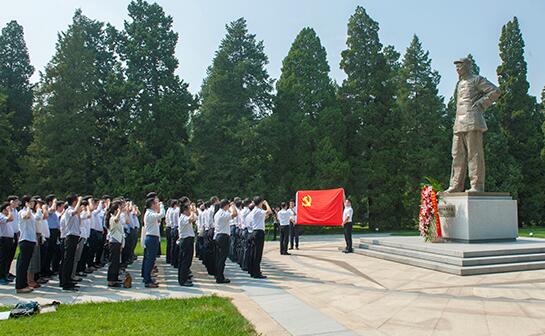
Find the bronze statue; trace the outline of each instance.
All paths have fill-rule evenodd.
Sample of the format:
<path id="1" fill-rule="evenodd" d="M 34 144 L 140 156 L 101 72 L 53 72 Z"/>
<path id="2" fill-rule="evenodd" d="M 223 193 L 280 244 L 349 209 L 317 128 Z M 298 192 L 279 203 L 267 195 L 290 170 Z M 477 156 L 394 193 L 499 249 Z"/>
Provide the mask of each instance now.
<path id="1" fill-rule="evenodd" d="M 487 129 L 483 113 L 500 95 L 499 89 L 485 78 L 473 73 L 471 58 L 462 58 L 454 62 L 459 78 L 457 89 L 456 115 L 452 147 L 452 165 L 450 185 L 446 192 L 460 192 L 464 189 L 467 168 L 469 173 L 471 187 L 467 192 L 484 192 L 485 176 L 485 165 L 483 145 L 483 134 Z"/>

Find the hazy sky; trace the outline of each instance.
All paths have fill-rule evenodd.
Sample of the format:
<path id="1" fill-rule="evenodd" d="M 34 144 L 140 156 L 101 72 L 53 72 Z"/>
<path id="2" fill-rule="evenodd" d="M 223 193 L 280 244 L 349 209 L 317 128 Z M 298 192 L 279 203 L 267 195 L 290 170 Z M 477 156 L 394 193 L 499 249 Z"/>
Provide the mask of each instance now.
<path id="1" fill-rule="evenodd" d="M 296 35 L 304 27 L 309 26 L 315 29 L 327 51 L 332 77 L 340 84 L 345 77 L 339 68 L 340 52 L 345 48 L 347 21 L 357 5 L 362 5 L 380 26 L 380 37 L 383 44 L 390 44 L 403 54 L 414 33 L 419 36 L 424 48 L 430 51 L 434 69 L 441 73 L 440 93 L 449 98 L 457 81 L 452 60 L 472 52 L 481 68 L 481 74 L 497 83 L 496 68 L 499 64 L 498 41 L 502 25 L 516 15 L 519 19 L 526 45 L 525 51 L 531 94 L 539 96 L 545 83 L 545 0 L 464 0 L 450 1 L 424 0 L 370 0 L 366 1 L 330 0 L 276 0 L 272 1 L 250 0 L 200 0 L 196 1 L 178 0 L 157 0 L 174 20 L 174 29 L 181 36 L 175 53 L 181 63 L 177 73 L 190 85 L 190 89 L 194 94 L 198 91 L 216 49 L 225 33 L 225 24 L 240 17 L 246 17 L 250 33 L 256 33 L 258 40 L 264 40 L 265 50 L 270 62 L 268 68 L 270 75 L 277 80 L 280 73 L 281 63 Z M 20 0 L 16 1 L 2 0 L 0 15 L 0 26 L 14 19 L 24 26 L 26 41 L 29 48 L 31 61 L 38 71 L 42 70 L 53 54 L 58 32 L 66 29 L 76 8 L 81 8 L 86 16 L 108 22 L 121 29 L 126 18 L 128 1 L 114 0 Z M 36 71 L 33 80 L 39 79 Z"/>

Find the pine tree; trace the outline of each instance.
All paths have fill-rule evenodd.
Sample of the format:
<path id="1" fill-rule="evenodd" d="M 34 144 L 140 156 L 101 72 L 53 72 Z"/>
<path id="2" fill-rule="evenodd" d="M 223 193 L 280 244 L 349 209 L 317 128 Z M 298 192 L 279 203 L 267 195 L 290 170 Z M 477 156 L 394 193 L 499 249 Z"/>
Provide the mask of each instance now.
<path id="1" fill-rule="evenodd" d="M 265 68 L 268 60 L 263 50 L 263 41 L 257 41 L 254 34 L 248 33 L 246 21 L 242 17 L 226 26 L 227 33 L 221 42 L 201 88 L 201 107 L 192 119 L 192 153 L 196 168 L 199 195 L 217 194 L 231 197 L 237 194 L 262 193 L 265 188 L 263 181 L 263 174 L 268 174 L 262 168 L 267 155 L 268 139 L 258 136 L 258 121 L 270 113 L 272 82 Z"/>
<path id="2" fill-rule="evenodd" d="M 298 34 L 283 62 L 281 75 L 276 85 L 277 93 L 272 115 L 265 122 L 270 132 L 265 136 L 270 139 L 270 157 L 267 180 L 267 184 L 273 186 L 278 191 L 272 198 L 280 201 L 293 196 L 298 189 L 330 186 L 334 183 L 342 183 L 335 186 L 344 185 L 343 180 L 346 173 L 343 169 L 342 147 L 333 148 L 332 137 L 337 137 L 339 129 L 328 129 L 331 122 L 336 122 L 342 116 L 335 100 L 335 88 L 328 74 L 330 69 L 326 57 L 326 52 L 314 30 L 306 27 Z"/>
<path id="3" fill-rule="evenodd" d="M 128 103 L 130 112 L 127 127 L 129 145 L 124 156 L 115 164 L 119 167 L 126 180 L 119 182 L 119 191 L 139 199 L 149 190 L 160 190 L 168 197 L 178 197 L 192 194 L 191 173 L 192 169 L 187 148 L 189 115 L 193 111 L 195 102 L 188 90 L 188 84 L 184 82 L 174 73 L 178 66 L 178 61 L 175 56 L 175 49 L 178 39 L 178 34 L 172 30 L 173 22 L 172 16 L 166 15 L 162 7 L 155 3 L 151 4 L 145 1 L 139 0 L 130 3 L 128 7 L 130 20 L 125 22 L 124 30 L 120 35 L 119 49 L 122 60 L 126 62 L 126 68 Z"/>
<path id="4" fill-rule="evenodd" d="M 4 113 L 0 113 L 0 165 L 2 168 L 0 171 L 0 195 L 3 199 L 14 192 L 13 178 L 17 173 L 16 159 L 17 151 L 12 139 L 13 128 L 11 124 L 10 115 Z M 4 109 L 8 97 L 0 89 L 0 110 Z"/>
<path id="5" fill-rule="evenodd" d="M 392 64 L 391 53 L 385 53 L 378 37 L 379 24 L 369 17 L 364 8 L 358 6 L 349 20 L 348 27 L 347 49 L 342 52 L 341 67 L 347 75 L 340 89 L 339 94 L 345 117 L 347 144 L 347 158 L 351 164 L 348 185 L 348 193 L 356 195 L 356 201 L 362 202 L 367 198 L 370 226 L 385 228 L 400 227 L 403 210 L 401 197 L 403 182 L 399 174 L 400 165 L 399 158 L 401 154 L 399 116 L 394 111 L 395 82 L 396 74 Z"/>
<path id="6" fill-rule="evenodd" d="M 31 140 L 30 128 L 32 117 L 32 108 L 33 96 L 32 87 L 30 83 L 30 78 L 34 72 L 34 69 L 30 62 L 28 51 L 24 38 L 23 27 L 15 21 L 11 21 L 1 30 L 0 41 L 0 87 L 3 87 L 7 98 L 3 108 L 7 113 L 13 113 L 11 120 L 13 127 L 12 137 L 18 151 L 24 153 Z"/>
<path id="7" fill-rule="evenodd" d="M 444 122 L 445 109 L 442 97 L 438 95 L 438 86 L 440 79 L 439 73 L 432 69 L 429 52 L 424 50 L 418 37 L 415 35 L 404 56 L 399 73 L 399 86 L 397 96 L 397 108 L 400 118 L 402 141 L 399 145 L 404 148 L 401 173 L 406 179 L 406 186 L 404 191 L 406 208 L 411 210 L 407 218 L 417 218 L 420 183 L 424 177 L 429 176 L 441 180 L 445 180 L 449 170 L 448 145 L 450 141 Z"/>
<path id="8" fill-rule="evenodd" d="M 544 166 L 539 154 L 543 146 L 543 134 L 540 127 L 544 123 L 543 115 L 538 111 L 536 99 L 528 94 L 529 84 L 527 80 L 527 66 L 524 56 L 524 42 L 517 18 L 515 17 L 503 26 L 499 42 L 500 56 L 502 63 L 497 69 L 497 71 L 501 94 L 497 104 L 498 115 L 501 128 L 507 139 L 508 150 L 520 166 L 522 171 L 522 183 L 518 194 L 519 200 L 519 219 L 522 224 L 536 223 L 542 220 L 544 214 L 543 207 L 545 200 L 545 193 L 540 187 L 545 182 L 543 172 Z"/>
<path id="9" fill-rule="evenodd" d="M 93 192 L 97 175 L 97 158 L 103 154 L 98 151 L 96 143 L 100 139 L 97 124 L 97 117 L 105 108 L 104 101 L 109 99 L 103 95 L 111 69 L 115 61 L 112 53 L 109 49 L 103 23 L 88 18 L 82 14 L 81 10 L 76 10 L 72 23 L 65 32 L 59 34 L 55 55 L 48 64 L 41 79 L 37 93 L 37 103 L 33 122 L 34 138 L 28 150 L 29 155 L 24 159 L 25 177 L 23 184 L 25 192 L 40 192 L 49 191 L 61 194 L 71 191 L 83 193 Z"/>

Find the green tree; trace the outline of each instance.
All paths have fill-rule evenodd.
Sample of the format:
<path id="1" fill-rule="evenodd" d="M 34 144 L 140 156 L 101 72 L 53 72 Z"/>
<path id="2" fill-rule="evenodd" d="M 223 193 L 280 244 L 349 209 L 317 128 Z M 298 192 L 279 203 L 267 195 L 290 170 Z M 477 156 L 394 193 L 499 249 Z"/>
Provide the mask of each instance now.
<path id="1" fill-rule="evenodd" d="M 408 218 L 417 219 L 420 183 L 425 176 L 431 176 L 440 180 L 445 180 L 449 172 L 448 160 L 444 160 L 448 155 L 449 140 L 444 121 L 446 111 L 442 97 L 438 95 L 438 86 L 440 79 L 439 73 L 432 69 L 429 52 L 424 50 L 420 41 L 415 34 L 403 58 L 402 64 L 399 71 L 399 76 L 397 98 L 397 109 L 399 114 L 402 134 L 400 146 L 404 147 L 401 174 L 406 178 L 404 190 L 404 197 L 405 209 L 411 209 Z"/>
<path id="2" fill-rule="evenodd" d="M 29 144 L 31 139 L 30 129 L 32 118 L 32 108 L 33 96 L 32 87 L 30 83 L 30 78 L 34 72 L 34 69 L 30 62 L 28 51 L 24 38 L 23 27 L 15 21 L 10 21 L 2 30 L 0 36 L 0 87 L 3 87 L 7 97 L 3 109 L 5 111 L 13 114 L 11 118 L 13 129 L 12 137 L 15 144 L 20 152 L 24 152 Z"/>
<path id="3" fill-rule="evenodd" d="M 175 55 L 175 49 L 178 39 L 178 34 L 172 30 L 173 22 L 172 17 L 166 14 L 161 6 L 155 3 L 151 4 L 145 1 L 139 0 L 129 3 L 128 10 L 130 20 L 124 22 L 124 30 L 119 36 L 119 51 L 122 59 L 126 64 L 126 91 L 129 110 L 126 132 L 129 142 L 125 155 L 121 156 L 115 163 L 124 179 L 118 181 L 116 191 L 140 199 L 148 190 L 158 190 L 172 198 L 192 193 L 191 164 L 187 148 L 188 138 L 187 128 L 190 114 L 195 106 L 194 98 L 189 92 L 186 84 L 174 73 L 178 66 L 178 61 Z"/>
<path id="4" fill-rule="evenodd" d="M 4 198 L 13 192 L 14 187 L 13 184 L 13 176 L 15 176 L 17 172 L 16 159 L 17 151 L 12 139 L 13 128 L 11 124 L 10 114 L 0 113 L 0 165 L 2 168 L 0 171 L 0 197 Z M 4 108 L 8 97 L 0 90 L 0 110 Z"/>
<path id="5" fill-rule="evenodd" d="M 76 10 L 71 24 L 66 31 L 59 34 L 55 54 L 48 64 L 40 81 L 33 124 L 34 138 L 28 149 L 28 156 L 24 158 L 25 178 L 23 185 L 25 192 L 40 192 L 51 191 L 61 194 L 71 191 L 84 192 L 93 192 L 98 173 L 97 160 L 102 154 L 96 146 L 101 137 L 96 123 L 108 118 L 101 115 L 107 107 L 103 102 L 108 100 L 103 91 L 109 86 L 108 78 L 115 62 L 113 54 L 109 49 L 107 36 L 102 22 L 92 20 L 83 15 L 81 10 Z"/>
<path id="6" fill-rule="evenodd" d="M 396 75 L 390 50 L 384 50 L 378 36 L 379 26 L 366 12 L 364 8 L 357 6 L 355 13 L 349 18 L 348 28 L 347 49 L 342 52 L 341 67 L 347 75 L 339 91 L 339 95 L 345 117 L 347 145 L 346 154 L 350 164 L 350 172 L 347 187 L 348 193 L 356 196 L 355 201 L 368 204 L 369 220 L 371 227 L 391 228 L 400 226 L 403 209 L 400 187 L 403 183 L 399 173 L 400 165 L 399 158 L 401 154 L 399 115 L 394 112 L 395 81 Z"/>
<path id="7" fill-rule="evenodd" d="M 499 122 L 507 140 L 508 150 L 521 167 L 522 175 L 522 183 L 518 193 L 519 201 L 519 219 L 521 223 L 527 224 L 541 222 L 544 214 L 543 207 L 545 200 L 545 191 L 540 187 L 545 182 L 543 172 L 544 167 L 539 153 L 543 147 L 543 134 L 540 128 L 544 121 L 543 116 L 537 107 L 536 99 L 528 94 L 529 84 L 527 80 L 527 66 L 524 56 L 524 42 L 517 18 L 515 17 L 503 26 L 499 42 L 500 56 L 502 62 L 497 71 L 501 94 L 497 104 Z"/>
<path id="8" fill-rule="evenodd" d="M 263 50 L 263 41 L 257 41 L 254 34 L 248 33 L 246 21 L 241 18 L 226 25 L 227 34 L 221 42 L 201 88 L 201 106 L 192 119 L 192 153 L 196 169 L 198 191 L 200 195 L 213 194 L 228 196 L 243 193 L 249 194 L 264 191 L 263 175 L 268 173 L 263 168 L 267 153 L 268 140 L 258 136 L 258 121 L 270 113 L 272 82 L 265 68 L 268 60 Z"/>
<path id="9" fill-rule="evenodd" d="M 272 195 L 272 199 L 280 201 L 293 196 L 297 190 L 305 188 L 317 188 L 329 186 L 342 186 L 346 173 L 346 164 L 343 160 L 338 134 L 342 134 L 341 129 L 332 129 L 332 123 L 340 124 L 338 119 L 342 117 L 335 98 L 335 87 L 329 76 L 330 67 L 327 62 L 326 52 L 314 30 L 306 27 L 298 34 L 282 64 L 282 70 L 280 78 L 276 84 L 277 93 L 272 115 L 263 121 L 268 132 L 264 137 L 270 139 L 268 149 L 270 153 L 267 182 L 276 192 Z"/>

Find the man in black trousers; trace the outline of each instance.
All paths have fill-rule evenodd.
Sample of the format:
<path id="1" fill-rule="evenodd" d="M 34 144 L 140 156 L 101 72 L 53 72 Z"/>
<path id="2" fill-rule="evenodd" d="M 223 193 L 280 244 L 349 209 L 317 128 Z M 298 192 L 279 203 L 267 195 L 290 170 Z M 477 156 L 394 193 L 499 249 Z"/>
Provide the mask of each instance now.
<path id="1" fill-rule="evenodd" d="M 64 214 L 65 230 L 64 253 L 62 268 L 62 274 L 60 277 L 62 289 L 76 291 L 77 287 L 74 280 L 72 278 L 72 273 L 74 265 L 74 260 L 77 246 L 80 236 L 80 214 L 82 210 L 81 204 L 82 198 L 74 194 L 67 196 L 66 200 L 69 205 Z"/>

